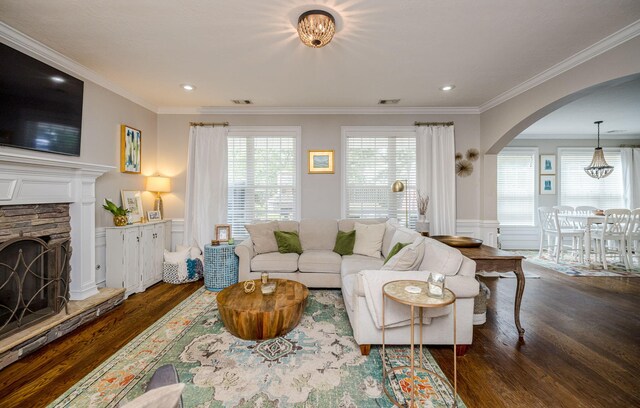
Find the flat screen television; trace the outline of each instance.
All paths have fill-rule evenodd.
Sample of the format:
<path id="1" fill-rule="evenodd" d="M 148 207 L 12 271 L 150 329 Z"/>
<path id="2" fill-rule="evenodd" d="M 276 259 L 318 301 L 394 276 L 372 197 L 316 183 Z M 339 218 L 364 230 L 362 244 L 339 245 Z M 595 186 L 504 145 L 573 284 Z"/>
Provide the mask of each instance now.
<path id="1" fill-rule="evenodd" d="M 84 82 L 14 49 L 4 44 L 0 44 L 0 145 L 55 153 L 74 156 L 80 156 L 83 93 Z"/>

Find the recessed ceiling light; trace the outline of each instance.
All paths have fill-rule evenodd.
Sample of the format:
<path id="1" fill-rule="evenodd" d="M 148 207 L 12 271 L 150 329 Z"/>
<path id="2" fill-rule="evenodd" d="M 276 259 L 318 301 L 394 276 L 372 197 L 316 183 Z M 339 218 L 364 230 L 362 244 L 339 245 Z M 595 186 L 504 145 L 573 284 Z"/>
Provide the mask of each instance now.
<path id="1" fill-rule="evenodd" d="M 180 87 L 187 91 L 192 91 L 196 89 L 196 87 L 192 85 L 188 84 L 181 84 Z"/>
<path id="2" fill-rule="evenodd" d="M 232 103 L 239 105 L 248 105 L 254 103 L 250 100 L 246 99 L 236 99 L 231 101 L 234 102 Z"/>
<path id="3" fill-rule="evenodd" d="M 65 79 L 61 77 L 57 76 L 54 76 L 50 78 L 52 81 L 57 83 L 61 83 L 65 82 Z"/>
<path id="4" fill-rule="evenodd" d="M 400 99 L 383 99 L 379 100 L 378 104 L 384 105 L 389 104 L 398 104 L 400 101 Z"/>
<path id="5" fill-rule="evenodd" d="M 445 91 L 449 91 L 454 89 L 455 87 L 455 85 L 445 85 L 441 87 L 440 90 Z"/>

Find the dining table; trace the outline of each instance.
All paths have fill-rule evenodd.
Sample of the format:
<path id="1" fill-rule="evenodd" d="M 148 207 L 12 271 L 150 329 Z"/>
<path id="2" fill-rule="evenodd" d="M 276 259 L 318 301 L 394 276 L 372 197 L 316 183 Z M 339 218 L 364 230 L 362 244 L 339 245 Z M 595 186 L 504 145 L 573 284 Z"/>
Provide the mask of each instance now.
<path id="1" fill-rule="evenodd" d="M 592 225 L 597 224 L 601 224 L 604 222 L 605 216 L 601 215 L 581 213 L 558 213 L 558 218 L 570 222 L 574 223 L 578 223 L 585 226 L 585 235 L 584 240 L 585 252 L 587 256 L 585 259 L 585 263 L 590 264 L 591 245 L 591 229 Z"/>

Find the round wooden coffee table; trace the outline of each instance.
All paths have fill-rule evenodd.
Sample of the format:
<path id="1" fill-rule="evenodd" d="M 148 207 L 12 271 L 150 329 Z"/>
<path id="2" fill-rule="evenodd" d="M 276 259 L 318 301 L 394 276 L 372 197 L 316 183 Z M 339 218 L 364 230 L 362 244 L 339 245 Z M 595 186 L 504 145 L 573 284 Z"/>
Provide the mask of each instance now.
<path id="1" fill-rule="evenodd" d="M 263 295 L 261 291 L 261 280 L 255 280 L 256 287 L 254 292 L 248 294 L 244 292 L 243 281 L 222 290 L 217 296 L 218 309 L 223 323 L 228 330 L 235 336 L 245 340 L 258 340 L 274 338 L 284 335 L 294 328 L 300 321 L 305 307 L 309 292 L 306 286 L 298 282 L 284 279 L 270 279 L 270 283 L 274 280 L 277 284 L 274 294 Z"/>

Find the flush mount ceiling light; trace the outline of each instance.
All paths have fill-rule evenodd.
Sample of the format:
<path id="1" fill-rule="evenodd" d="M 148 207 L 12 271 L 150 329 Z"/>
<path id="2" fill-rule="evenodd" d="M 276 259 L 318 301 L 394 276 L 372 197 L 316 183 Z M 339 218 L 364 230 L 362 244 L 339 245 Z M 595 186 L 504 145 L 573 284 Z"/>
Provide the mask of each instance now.
<path id="1" fill-rule="evenodd" d="M 454 89 L 455 87 L 455 85 L 445 85 L 439 88 L 441 89 L 439 90 L 444 91 L 450 91 Z"/>
<path id="2" fill-rule="evenodd" d="M 320 10 L 312 10 L 304 13 L 299 17 L 297 30 L 301 41 L 306 45 L 313 48 L 321 48 L 331 41 L 335 32 L 335 19 L 330 13 Z"/>
<path id="3" fill-rule="evenodd" d="M 605 178 L 613 172 L 614 168 L 613 166 L 608 165 L 604 157 L 603 151 L 599 144 L 600 134 L 600 125 L 604 121 L 596 121 L 595 124 L 597 124 L 598 130 L 597 143 L 597 147 L 595 148 L 591 164 L 587 167 L 584 168 L 585 171 L 590 177 L 598 179 Z"/>
<path id="4" fill-rule="evenodd" d="M 196 89 L 196 87 L 192 85 L 188 84 L 181 84 L 180 87 L 185 90 L 188 91 L 192 91 Z"/>

